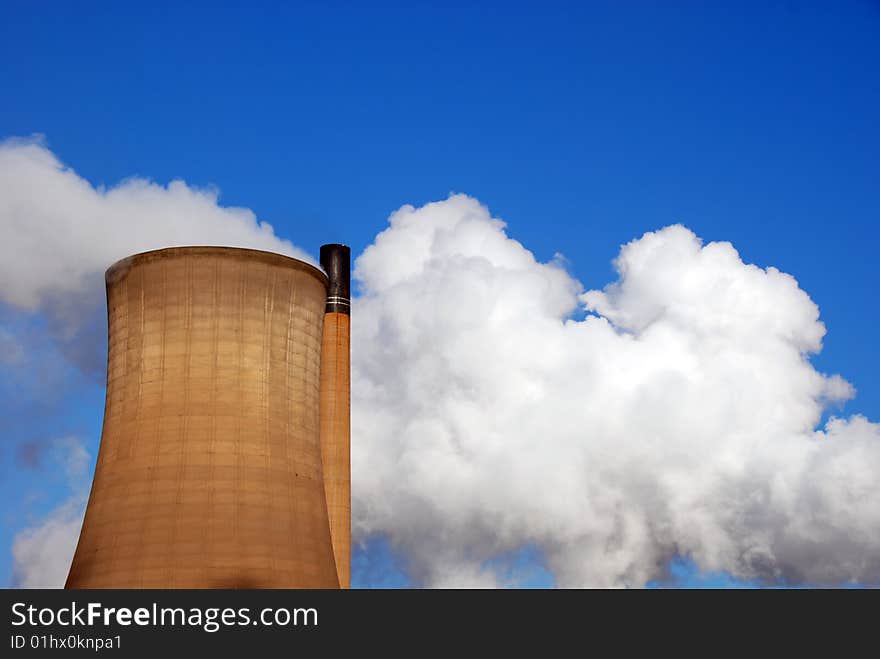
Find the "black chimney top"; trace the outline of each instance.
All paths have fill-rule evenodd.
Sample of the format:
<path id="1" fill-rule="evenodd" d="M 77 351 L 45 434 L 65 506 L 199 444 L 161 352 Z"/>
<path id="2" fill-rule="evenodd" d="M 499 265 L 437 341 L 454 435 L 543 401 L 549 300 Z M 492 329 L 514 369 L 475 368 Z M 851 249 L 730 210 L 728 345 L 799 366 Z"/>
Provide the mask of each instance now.
<path id="1" fill-rule="evenodd" d="M 324 313 L 339 313 L 350 314 L 350 249 L 347 245 L 335 244 L 327 244 L 320 247 L 320 264 L 329 277 L 328 295 Z"/>

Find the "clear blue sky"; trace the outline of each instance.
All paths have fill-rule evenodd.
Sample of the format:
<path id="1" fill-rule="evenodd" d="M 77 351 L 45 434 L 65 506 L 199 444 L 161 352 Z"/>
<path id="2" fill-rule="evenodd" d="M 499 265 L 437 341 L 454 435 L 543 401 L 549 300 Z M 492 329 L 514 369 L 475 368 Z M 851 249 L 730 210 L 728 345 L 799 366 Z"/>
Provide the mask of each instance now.
<path id="1" fill-rule="evenodd" d="M 445 198 L 451 190 L 476 196 L 509 224 L 509 233 L 544 260 L 561 250 L 585 287 L 601 287 L 612 278 L 611 261 L 621 243 L 670 223 L 683 222 L 706 240 L 731 240 L 746 261 L 792 273 L 819 306 L 829 331 L 823 352 L 813 360 L 821 371 L 842 373 L 859 391 L 843 410 L 880 418 L 880 377 L 877 372 L 877 253 L 880 211 L 880 4 L 873 2 L 672 3 L 673 10 L 635 2 L 300 3 L 52 2 L 2 0 L 0 7 L 0 138 L 42 133 L 55 153 L 91 183 L 111 185 L 135 173 L 165 183 L 174 178 L 220 187 L 222 204 L 250 207 L 279 234 L 316 253 L 321 242 L 348 242 L 356 255 L 371 242 L 394 208 Z M 65 415 L 71 427 L 44 430 L 100 433 L 101 391 Z M 25 520 L 12 506 L 2 516 L 0 574 L 9 573 L 9 539 Z M 20 483 L 41 479 L 35 467 L 6 481 Z M 35 433 L 7 421 L 3 434 Z"/>

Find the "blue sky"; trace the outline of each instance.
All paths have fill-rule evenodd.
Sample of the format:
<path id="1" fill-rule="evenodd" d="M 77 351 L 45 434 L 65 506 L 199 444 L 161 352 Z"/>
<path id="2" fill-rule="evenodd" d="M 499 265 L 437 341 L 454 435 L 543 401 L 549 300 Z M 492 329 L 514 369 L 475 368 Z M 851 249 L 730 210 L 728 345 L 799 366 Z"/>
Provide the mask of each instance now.
<path id="1" fill-rule="evenodd" d="M 611 262 L 621 245 L 648 231 L 681 221 L 705 240 L 730 240 L 746 261 L 793 274 L 818 306 L 829 331 L 813 364 L 821 372 L 840 373 L 857 388 L 857 396 L 833 412 L 880 418 L 880 381 L 876 361 L 878 221 L 880 217 L 880 5 L 873 2 L 678 3 L 663 10 L 654 3 L 222 3 L 56 3 L 7 0 L 0 7 L 0 138 L 43 134 L 50 150 L 94 185 L 111 186 L 135 174 L 164 184 L 175 178 L 220 189 L 222 205 L 249 207 L 283 237 L 314 253 L 323 242 L 347 242 L 358 255 L 386 225 L 388 214 L 404 204 L 421 205 L 459 191 L 478 198 L 508 223 L 508 232 L 544 261 L 561 251 L 572 274 L 588 288 L 600 288 L 615 277 Z M 15 533 L 64 497 L 64 481 L 54 473 L 50 456 L 29 464 L 18 447 L 41 437 L 78 434 L 97 444 L 103 398 L 101 384 L 72 372 L 51 375 L 78 383 L 75 398 L 44 399 L 41 374 L 18 377 L 7 371 L 1 384 L 4 443 L 0 522 L 0 582 L 11 573 L 10 544 Z M 356 583 L 400 585 L 403 568 L 380 539 L 355 559 Z M 532 565 L 529 585 L 553 583 L 538 554 L 527 549 L 504 560 Z M 30 322 L 1 309 L 3 324 L 26 334 Z M 688 583 L 683 562 L 670 572 L 684 583 Z M 730 585 L 725 574 L 712 584 Z"/>

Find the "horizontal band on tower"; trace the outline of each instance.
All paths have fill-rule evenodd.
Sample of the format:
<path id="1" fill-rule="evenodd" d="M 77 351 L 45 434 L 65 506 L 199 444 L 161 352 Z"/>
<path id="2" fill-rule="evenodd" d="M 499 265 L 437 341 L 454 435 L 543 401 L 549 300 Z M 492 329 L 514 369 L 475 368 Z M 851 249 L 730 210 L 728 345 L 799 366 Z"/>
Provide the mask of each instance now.
<path id="1" fill-rule="evenodd" d="M 325 307 L 325 313 L 344 313 L 350 315 L 350 301 L 344 298 L 338 298 L 328 298 Z"/>

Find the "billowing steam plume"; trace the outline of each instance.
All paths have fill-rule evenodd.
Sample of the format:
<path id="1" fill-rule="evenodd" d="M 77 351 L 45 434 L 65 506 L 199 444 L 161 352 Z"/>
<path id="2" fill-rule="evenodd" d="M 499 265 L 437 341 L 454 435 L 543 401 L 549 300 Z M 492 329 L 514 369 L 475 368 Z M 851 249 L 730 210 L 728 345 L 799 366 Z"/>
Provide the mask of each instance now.
<path id="1" fill-rule="evenodd" d="M 880 581 L 880 427 L 859 416 L 832 420 L 817 431 L 824 408 L 855 394 L 843 378 L 817 373 L 807 357 L 820 350 L 825 331 L 816 306 L 788 274 L 743 263 L 730 243 L 703 244 L 690 230 L 678 225 L 647 234 L 623 247 L 617 259 L 618 280 L 602 290 L 585 291 L 559 261 L 539 264 L 476 199 L 458 195 L 420 208 L 402 207 L 356 262 L 355 275 L 361 290 L 353 309 L 353 529 L 357 541 L 381 533 L 402 554 L 413 582 L 430 586 L 505 585 L 490 559 L 525 546 L 539 548 L 560 586 L 640 585 L 661 576 L 670 557 L 687 554 L 704 570 L 724 570 L 740 578 L 769 582 L 832 584 Z M 175 182 L 165 188 L 135 178 L 107 191 L 94 189 L 36 142 L 0 145 L 0 224 L 11 238 L 0 246 L 0 295 L 7 304 L 55 318 L 60 343 L 70 355 L 100 354 L 104 320 L 94 303 L 83 312 L 76 302 L 113 259 L 150 248 L 184 243 L 246 245 L 304 256 L 246 210 L 218 207 L 216 195 Z M 100 332 L 69 331 L 70 318 L 88 318 Z M 33 552 L 16 555 L 22 575 Z M 73 297 L 74 305 L 61 310 L 56 300 Z M 38 528 L 26 532 L 31 545 L 40 536 Z"/>
<path id="2" fill-rule="evenodd" d="M 788 274 L 744 264 L 730 243 L 703 244 L 689 229 L 673 225 L 624 245 L 615 263 L 620 278 L 602 291 L 585 292 L 558 263 L 539 264 L 476 200 L 460 195 L 418 209 L 403 207 L 356 263 L 362 291 L 353 315 L 353 444 L 355 527 L 361 538 L 371 533 L 388 533 L 420 583 L 439 586 L 495 584 L 499 577 L 484 565 L 489 558 L 526 544 L 541 547 L 559 586 L 641 585 L 658 576 L 673 555 L 689 555 L 702 568 L 770 582 L 826 584 L 880 580 L 880 428 L 861 417 L 831 420 L 823 430 L 813 431 L 825 406 L 854 394 L 845 380 L 816 373 L 807 356 L 819 350 L 825 330 L 816 306 Z"/>

